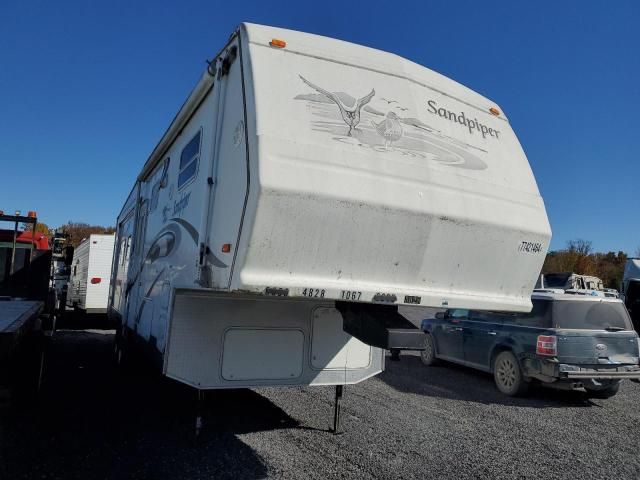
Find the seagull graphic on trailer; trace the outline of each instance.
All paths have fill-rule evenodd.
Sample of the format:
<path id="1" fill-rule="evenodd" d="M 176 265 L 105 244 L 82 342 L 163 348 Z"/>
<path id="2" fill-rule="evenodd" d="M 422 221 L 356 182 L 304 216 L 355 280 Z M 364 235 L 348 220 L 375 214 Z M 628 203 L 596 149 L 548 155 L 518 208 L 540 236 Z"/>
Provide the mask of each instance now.
<path id="1" fill-rule="evenodd" d="M 356 100 L 355 105 L 351 107 L 346 106 L 341 99 L 337 95 L 326 90 L 310 82 L 300 75 L 302 81 L 334 102 L 335 102 L 339 109 L 344 122 L 349 126 L 348 136 L 352 136 L 352 131 L 360 122 L 362 107 L 371 101 L 375 94 L 375 90 L 373 90 L 367 95 Z"/>
<path id="2" fill-rule="evenodd" d="M 382 122 L 378 123 L 372 122 L 378 134 L 383 137 L 385 144 L 385 149 L 390 147 L 393 142 L 400 140 L 403 134 L 403 129 L 398 116 L 392 111 L 390 111 Z"/>
<path id="3" fill-rule="evenodd" d="M 399 104 L 398 100 L 380 97 L 377 108 L 371 105 L 377 92 L 374 88 L 365 97 L 356 98 L 344 92 L 330 92 L 299 74 L 301 81 L 319 94 L 302 93 L 293 98 L 307 102 L 311 113 L 317 120 L 312 120 L 312 130 L 330 134 L 333 140 L 358 148 L 369 149 L 379 153 L 387 152 L 405 157 L 422 159 L 435 162 L 450 167 L 472 170 L 485 170 L 487 166 L 485 162 L 469 150 L 473 149 L 486 154 L 486 150 L 444 134 L 439 130 L 412 116 L 400 117 L 393 109 L 405 112 L 410 108 Z M 488 134 L 497 138 L 499 132 L 476 122 L 469 127 L 470 133 L 474 128 L 483 135 Z M 380 122 L 374 121 L 375 116 L 384 117 Z M 362 122 L 362 118 L 367 118 L 368 122 Z M 344 124 L 349 128 L 345 133 Z M 337 111 L 331 105 L 339 107 Z M 466 124 L 466 116 L 462 114 Z M 387 110 L 386 114 L 380 110 Z"/>

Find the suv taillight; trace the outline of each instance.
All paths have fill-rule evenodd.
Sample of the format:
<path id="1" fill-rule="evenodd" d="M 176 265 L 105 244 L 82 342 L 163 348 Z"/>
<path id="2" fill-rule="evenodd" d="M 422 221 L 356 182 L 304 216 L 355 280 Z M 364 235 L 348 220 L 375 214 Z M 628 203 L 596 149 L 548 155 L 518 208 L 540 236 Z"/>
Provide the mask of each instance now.
<path id="1" fill-rule="evenodd" d="M 551 356 L 557 356 L 557 341 L 556 336 L 538 335 L 537 340 L 536 352 L 538 355 Z"/>

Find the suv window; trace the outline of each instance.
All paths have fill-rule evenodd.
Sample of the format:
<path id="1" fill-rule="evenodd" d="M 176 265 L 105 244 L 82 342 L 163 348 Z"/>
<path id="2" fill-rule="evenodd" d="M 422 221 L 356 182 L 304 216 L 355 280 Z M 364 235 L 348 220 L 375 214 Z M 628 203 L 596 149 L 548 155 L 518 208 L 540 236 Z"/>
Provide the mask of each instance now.
<path id="1" fill-rule="evenodd" d="M 492 311 L 472 311 L 469 316 L 470 320 L 491 323 L 506 323 L 510 322 L 514 314 L 513 313 Z"/>
<path id="2" fill-rule="evenodd" d="M 475 321 L 487 322 L 492 323 L 499 323 L 503 320 L 499 319 L 500 314 L 499 312 L 481 311 L 471 311 L 469 315 L 469 319 Z"/>
<path id="3" fill-rule="evenodd" d="M 564 288 L 568 281 L 571 274 L 569 273 L 559 273 L 555 274 L 544 274 L 544 284 L 545 288 Z"/>
<path id="4" fill-rule="evenodd" d="M 470 320 L 492 323 L 499 323 L 509 325 L 513 325 L 543 328 L 551 328 L 550 311 L 550 306 L 551 302 L 547 300 L 533 299 L 532 301 L 533 307 L 531 312 L 525 313 L 502 312 L 494 311 L 471 311 L 469 315 Z"/>
<path id="5" fill-rule="evenodd" d="M 633 329 L 626 309 L 621 302 L 602 302 L 580 301 L 563 300 L 554 302 L 553 307 L 553 328 L 580 329 L 587 329 L 602 330 L 608 328 L 631 330 Z"/>
<path id="6" fill-rule="evenodd" d="M 465 309 L 451 309 L 453 310 L 448 310 L 447 313 L 446 318 L 458 319 L 467 318 L 469 314 L 469 311 Z"/>
<path id="7" fill-rule="evenodd" d="M 505 323 L 522 326 L 541 328 L 549 328 L 552 326 L 550 309 L 551 301 L 539 299 L 532 299 L 532 304 L 533 306 L 531 311 L 527 313 L 519 313 L 513 314 L 510 318 L 505 319 Z"/>

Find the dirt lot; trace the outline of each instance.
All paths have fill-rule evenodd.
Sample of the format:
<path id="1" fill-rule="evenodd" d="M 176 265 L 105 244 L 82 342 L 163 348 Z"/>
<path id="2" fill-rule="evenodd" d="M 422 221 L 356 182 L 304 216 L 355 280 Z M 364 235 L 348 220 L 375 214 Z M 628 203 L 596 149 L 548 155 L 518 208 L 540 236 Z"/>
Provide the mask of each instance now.
<path id="1" fill-rule="evenodd" d="M 355 478 L 640 478 L 640 384 L 625 382 L 619 395 L 609 400 L 588 401 L 580 394 L 538 390 L 525 399 L 506 399 L 495 390 L 490 376 L 455 366 L 423 367 L 415 355 L 403 355 L 400 362 L 387 362 L 387 371 L 375 378 L 345 389 L 343 408 L 343 434 L 335 436 L 328 431 L 332 414 L 333 389 L 327 387 L 210 392 L 206 401 L 205 429 L 199 443 L 193 443 L 195 393 L 187 388 L 140 371 L 120 374 L 110 362 L 113 335 L 97 331 L 60 331 L 51 345 L 42 393 L 37 403 L 16 408 L 0 408 L 0 479 L 84 479 Z"/>

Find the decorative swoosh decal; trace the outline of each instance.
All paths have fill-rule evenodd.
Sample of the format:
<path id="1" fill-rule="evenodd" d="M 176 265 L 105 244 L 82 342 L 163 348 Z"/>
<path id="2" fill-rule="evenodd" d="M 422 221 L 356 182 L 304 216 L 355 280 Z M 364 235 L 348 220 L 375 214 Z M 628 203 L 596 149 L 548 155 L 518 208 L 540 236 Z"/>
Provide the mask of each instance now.
<path id="1" fill-rule="evenodd" d="M 227 268 L 228 266 L 217 257 L 209 250 L 206 255 L 207 260 L 215 266 L 221 268 Z"/>
<path id="2" fill-rule="evenodd" d="M 158 233 L 152 242 L 141 268 L 134 277 L 127 285 L 124 295 L 128 295 L 132 287 L 136 283 L 146 264 L 154 263 L 157 259 L 168 257 L 176 250 L 180 243 L 182 235 L 179 227 L 183 227 L 197 246 L 199 234 L 194 226 L 185 220 L 180 218 L 172 218 L 170 223 Z M 207 260 L 216 267 L 221 268 L 228 268 L 228 266 L 208 249 L 206 256 Z M 160 276 L 166 269 L 163 269 L 152 283 L 146 296 L 148 295 Z M 136 318 L 136 323 L 141 313 L 140 309 Z"/>
<path id="3" fill-rule="evenodd" d="M 197 245 L 199 235 L 197 229 L 191 224 L 185 220 L 180 218 L 171 218 L 170 220 L 182 226 L 189 234 L 193 240 L 196 245 Z"/>
<path id="4" fill-rule="evenodd" d="M 166 268 L 163 268 L 156 276 L 149 287 L 145 295 L 145 297 L 149 297 L 149 296 L 151 292 L 162 275 L 165 272 Z M 146 303 L 145 301 L 141 301 L 140 304 L 137 314 L 135 318 L 135 324 L 138 324 L 142 314 L 142 312 Z"/>
<path id="5" fill-rule="evenodd" d="M 197 231 L 193 225 L 186 221 L 180 218 L 173 218 L 170 220 L 177 223 L 183 227 L 190 235 L 197 245 L 199 236 Z M 206 254 L 206 258 L 210 263 L 219 268 L 228 268 L 228 265 L 226 264 L 212 253 L 209 249 Z"/>

